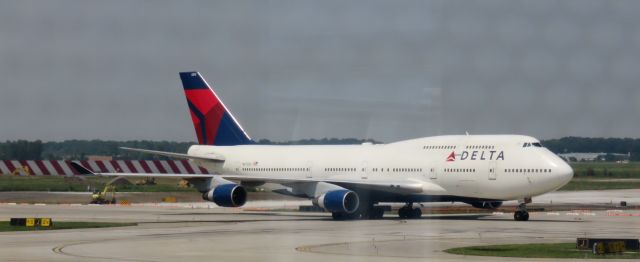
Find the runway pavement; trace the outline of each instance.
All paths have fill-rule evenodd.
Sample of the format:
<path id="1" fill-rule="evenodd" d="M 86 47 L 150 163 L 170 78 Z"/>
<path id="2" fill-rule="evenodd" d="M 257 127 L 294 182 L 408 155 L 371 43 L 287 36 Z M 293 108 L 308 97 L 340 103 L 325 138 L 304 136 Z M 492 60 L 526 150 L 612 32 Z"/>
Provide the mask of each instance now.
<path id="1" fill-rule="evenodd" d="M 324 261 L 422 261 L 426 259 L 441 261 L 463 261 L 471 258 L 441 252 L 445 249 L 462 246 L 488 244 L 541 242 L 574 242 L 576 237 L 640 237 L 640 210 L 603 210 L 599 211 L 577 210 L 531 213 L 531 222 L 514 222 L 511 213 L 448 215 L 436 215 L 417 220 L 399 220 L 395 214 L 388 214 L 383 220 L 333 221 L 328 213 L 307 213 L 266 211 L 258 212 L 232 208 L 201 209 L 175 206 L 94 206 L 72 205 L 0 205 L 0 220 L 18 216 L 42 216 L 53 217 L 55 221 L 139 221 L 139 226 L 117 228 L 64 230 L 40 232 L 0 232 L 0 261 Z M 633 195 L 635 191 L 599 191 L 604 193 L 588 193 L 593 199 L 603 200 L 608 195 Z M 473 257 L 474 260 L 495 261 L 513 261 L 513 258 Z"/>

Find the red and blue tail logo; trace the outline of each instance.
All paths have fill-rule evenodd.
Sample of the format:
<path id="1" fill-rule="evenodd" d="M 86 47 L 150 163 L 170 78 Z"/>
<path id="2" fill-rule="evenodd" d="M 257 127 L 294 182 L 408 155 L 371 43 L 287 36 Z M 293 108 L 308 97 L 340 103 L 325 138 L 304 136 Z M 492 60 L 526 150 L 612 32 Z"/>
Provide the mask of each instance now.
<path id="1" fill-rule="evenodd" d="M 254 143 L 204 79 L 199 72 L 181 72 L 180 77 L 182 82 L 191 116 L 198 139 L 199 144 L 204 145 L 212 145 L 223 146 L 249 144 Z"/>

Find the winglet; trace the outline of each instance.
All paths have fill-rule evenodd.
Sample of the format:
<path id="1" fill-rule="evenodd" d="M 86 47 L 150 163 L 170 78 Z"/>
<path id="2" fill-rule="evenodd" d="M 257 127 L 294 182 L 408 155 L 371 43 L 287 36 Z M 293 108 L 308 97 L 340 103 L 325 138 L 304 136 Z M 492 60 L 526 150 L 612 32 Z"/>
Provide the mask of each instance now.
<path id="1" fill-rule="evenodd" d="M 70 164 L 79 174 L 84 175 L 96 175 L 95 173 L 81 165 L 80 163 L 76 161 L 72 161 Z"/>

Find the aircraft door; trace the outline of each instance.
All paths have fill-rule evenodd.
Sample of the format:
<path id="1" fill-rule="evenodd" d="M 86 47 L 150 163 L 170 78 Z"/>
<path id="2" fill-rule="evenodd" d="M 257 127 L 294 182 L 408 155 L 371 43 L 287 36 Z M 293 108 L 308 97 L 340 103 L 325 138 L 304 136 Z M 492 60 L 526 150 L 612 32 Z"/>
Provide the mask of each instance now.
<path id="1" fill-rule="evenodd" d="M 497 178 L 497 168 L 496 161 L 490 161 L 489 164 L 489 168 L 488 179 L 491 180 L 496 180 Z"/>
<path id="2" fill-rule="evenodd" d="M 308 171 L 305 171 L 306 175 L 306 178 L 312 178 L 313 176 L 313 166 L 312 161 L 308 161 L 306 164 L 306 166 L 308 169 Z"/>
<path id="3" fill-rule="evenodd" d="M 368 163 L 365 161 L 364 160 L 361 164 L 361 168 L 360 171 L 361 175 L 361 179 L 368 179 L 368 175 L 369 171 Z"/>
<path id="4" fill-rule="evenodd" d="M 436 168 L 432 166 L 428 168 L 429 178 L 433 180 L 437 179 L 437 172 Z"/>

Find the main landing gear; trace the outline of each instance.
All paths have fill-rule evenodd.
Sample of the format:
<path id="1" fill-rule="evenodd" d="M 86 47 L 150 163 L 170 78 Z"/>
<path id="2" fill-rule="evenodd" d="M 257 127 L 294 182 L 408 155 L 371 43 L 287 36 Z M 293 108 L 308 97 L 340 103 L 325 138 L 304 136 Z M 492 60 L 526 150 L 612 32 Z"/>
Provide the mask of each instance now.
<path id="1" fill-rule="evenodd" d="M 419 207 L 417 208 L 413 208 L 413 203 L 407 203 L 407 204 L 398 210 L 399 217 L 405 219 L 416 219 L 421 217 L 422 213 L 421 209 Z"/>
<path id="2" fill-rule="evenodd" d="M 516 209 L 515 213 L 514 214 L 514 220 L 517 221 L 528 221 L 529 219 L 529 214 L 526 207 L 526 203 L 520 203 Z"/>

